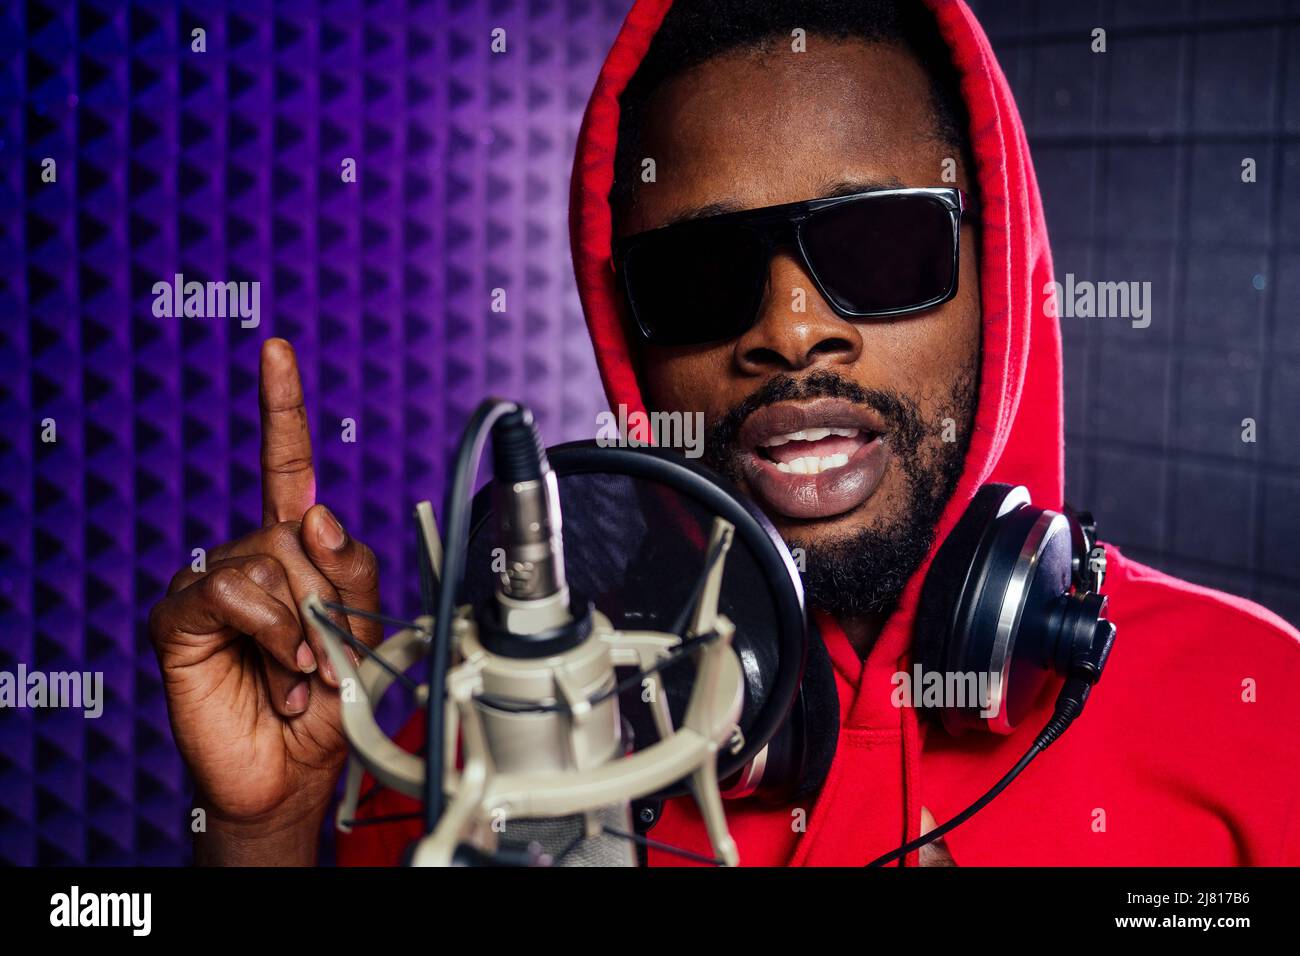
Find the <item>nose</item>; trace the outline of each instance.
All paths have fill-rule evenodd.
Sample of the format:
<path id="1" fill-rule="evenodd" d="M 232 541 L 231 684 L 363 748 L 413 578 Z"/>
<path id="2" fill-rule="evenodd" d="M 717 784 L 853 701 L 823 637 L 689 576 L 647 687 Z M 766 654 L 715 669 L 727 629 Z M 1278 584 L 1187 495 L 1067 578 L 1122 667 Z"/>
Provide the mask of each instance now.
<path id="1" fill-rule="evenodd" d="M 815 283 L 794 255 L 783 251 L 774 255 L 769 266 L 768 288 L 760 307 L 759 319 L 735 343 L 735 360 L 744 373 L 754 375 L 801 371 L 817 365 L 851 365 L 860 357 L 863 345 L 858 327 L 838 315 L 820 293 Z"/>

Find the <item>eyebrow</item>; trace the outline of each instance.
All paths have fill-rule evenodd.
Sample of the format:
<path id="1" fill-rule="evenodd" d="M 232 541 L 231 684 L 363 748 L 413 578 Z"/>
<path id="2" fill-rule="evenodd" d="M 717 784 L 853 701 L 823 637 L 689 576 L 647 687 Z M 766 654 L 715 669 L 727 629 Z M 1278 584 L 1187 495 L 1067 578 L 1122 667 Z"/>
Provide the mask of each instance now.
<path id="1" fill-rule="evenodd" d="M 815 195 L 805 199 L 822 198 L 833 198 L 878 189 L 904 188 L 905 184 L 895 176 L 880 179 L 866 178 L 845 178 L 826 181 Z M 661 223 L 657 228 L 688 222 L 742 210 L 747 207 L 738 200 L 731 199 L 713 202 L 680 210 Z"/>

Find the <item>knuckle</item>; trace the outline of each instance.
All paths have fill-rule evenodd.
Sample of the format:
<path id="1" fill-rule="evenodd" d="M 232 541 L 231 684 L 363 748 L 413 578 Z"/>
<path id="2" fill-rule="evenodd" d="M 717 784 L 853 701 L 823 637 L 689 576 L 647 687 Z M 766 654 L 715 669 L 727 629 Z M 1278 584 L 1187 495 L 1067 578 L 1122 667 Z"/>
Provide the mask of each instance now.
<path id="1" fill-rule="evenodd" d="M 277 443 L 266 450 L 261 463 L 263 472 L 268 475 L 281 476 L 292 476 L 313 470 L 313 463 L 309 450 L 310 445 L 297 438 Z"/>
<path id="2" fill-rule="evenodd" d="M 301 473 L 312 469 L 312 463 L 311 459 L 303 457 L 296 457 L 285 461 L 281 461 L 274 464 L 269 469 L 272 473 L 280 475 L 291 475 Z"/>
<path id="3" fill-rule="evenodd" d="M 272 554 L 280 554 L 296 552 L 301 550 L 300 528 L 301 521 L 283 521 L 270 526 L 265 532 L 267 542 Z"/>
<path id="4" fill-rule="evenodd" d="M 168 616 L 166 607 L 167 599 L 158 602 L 151 608 L 148 618 L 148 631 L 155 643 L 165 637 L 171 630 L 167 620 Z"/>
<path id="5" fill-rule="evenodd" d="M 352 566 L 352 578 L 356 583 L 367 586 L 377 586 L 378 570 L 378 560 L 372 549 L 358 540 Z"/>
<path id="6" fill-rule="evenodd" d="M 282 564 L 272 555 L 260 554 L 249 559 L 243 567 L 244 574 L 265 590 L 274 590 L 287 582 L 287 576 Z"/>
<path id="7" fill-rule="evenodd" d="M 203 579 L 205 595 L 211 601 L 219 605 L 224 605 L 233 600 L 240 588 L 241 581 L 243 577 L 242 573 L 233 567 L 228 566 L 214 569 Z"/>

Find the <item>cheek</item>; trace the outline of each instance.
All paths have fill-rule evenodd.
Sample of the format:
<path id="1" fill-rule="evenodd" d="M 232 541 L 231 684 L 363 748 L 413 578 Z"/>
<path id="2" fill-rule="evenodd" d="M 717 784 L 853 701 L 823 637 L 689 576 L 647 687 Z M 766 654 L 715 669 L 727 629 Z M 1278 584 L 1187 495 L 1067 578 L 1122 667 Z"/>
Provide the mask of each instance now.
<path id="1" fill-rule="evenodd" d="M 876 387 L 898 392 L 915 402 L 926 417 L 949 402 L 953 387 L 965 369 L 976 370 L 979 348 L 980 315 L 977 295 L 968 302 L 960 294 L 941 308 L 909 320 L 861 326 L 863 343 L 862 355 L 854 376 L 866 388 Z"/>
<path id="2" fill-rule="evenodd" d="M 717 387 L 726 372 L 727 360 L 725 348 L 682 350 L 665 350 L 648 347 L 643 367 L 646 390 L 645 399 L 649 409 L 663 411 L 702 411 L 711 417 L 719 411 L 712 406 L 721 397 L 722 391 Z"/>

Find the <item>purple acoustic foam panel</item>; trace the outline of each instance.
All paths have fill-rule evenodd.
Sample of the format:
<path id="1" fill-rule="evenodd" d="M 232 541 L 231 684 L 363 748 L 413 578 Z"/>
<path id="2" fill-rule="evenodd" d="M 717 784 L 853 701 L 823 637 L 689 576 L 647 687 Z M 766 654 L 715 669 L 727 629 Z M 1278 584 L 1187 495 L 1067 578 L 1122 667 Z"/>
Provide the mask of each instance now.
<path id="1" fill-rule="evenodd" d="M 287 336 L 298 349 L 311 418 L 320 497 L 379 555 L 384 609 L 408 616 L 419 605 L 411 507 L 424 497 L 441 504 L 445 461 L 471 408 L 489 392 L 530 402 L 549 442 L 592 436 L 603 400 L 573 283 L 567 236 L 567 188 L 577 127 L 601 61 L 626 11 L 623 5 L 582 2 L 17 2 L 0 8 L 0 467 L 0 667 L 103 671 L 107 701 L 98 721 L 67 710 L 0 713 L 0 863 L 176 864 L 189 860 L 189 785 L 171 738 L 157 666 L 145 629 L 148 610 L 196 547 L 210 548 L 259 524 L 257 355 L 265 337 Z M 238 319 L 155 317 L 153 285 L 178 273 L 190 280 L 260 282 L 260 324 L 244 329 Z M 507 54 L 489 52 L 494 27 L 507 29 Z M 489 307 L 496 288 L 507 290 L 504 314 Z M 46 418 L 56 421 L 57 442 L 40 440 Z M 56 181 L 41 181 L 45 157 L 56 160 Z M 344 159 L 355 161 L 356 182 L 342 181 Z M 205 52 L 191 48 L 198 28 L 205 31 Z M 343 441 L 345 419 L 354 422 L 355 441 Z"/>

